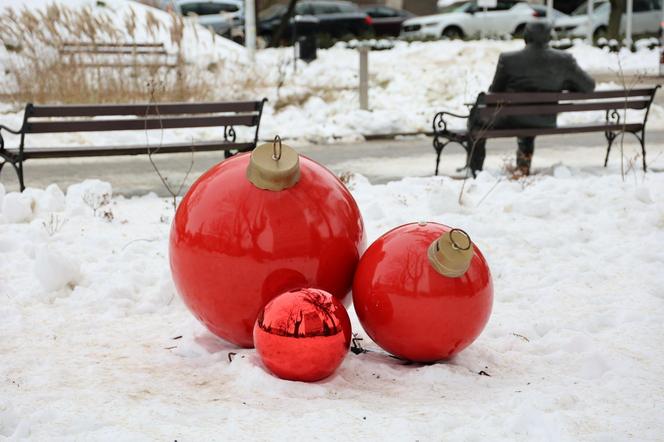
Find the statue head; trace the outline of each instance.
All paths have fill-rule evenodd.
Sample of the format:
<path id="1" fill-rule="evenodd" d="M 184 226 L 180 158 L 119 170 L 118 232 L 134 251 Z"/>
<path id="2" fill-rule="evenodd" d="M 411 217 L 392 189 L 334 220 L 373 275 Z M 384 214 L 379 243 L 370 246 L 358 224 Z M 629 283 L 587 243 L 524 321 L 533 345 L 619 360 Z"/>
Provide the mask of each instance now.
<path id="1" fill-rule="evenodd" d="M 546 22 L 541 21 L 539 22 L 531 22 L 526 25 L 524 33 L 524 39 L 527 45 L 532 45 L 544 47 L 547 46 L 551 39 L 551 33 L 552 29 L 550 25 Z"/>

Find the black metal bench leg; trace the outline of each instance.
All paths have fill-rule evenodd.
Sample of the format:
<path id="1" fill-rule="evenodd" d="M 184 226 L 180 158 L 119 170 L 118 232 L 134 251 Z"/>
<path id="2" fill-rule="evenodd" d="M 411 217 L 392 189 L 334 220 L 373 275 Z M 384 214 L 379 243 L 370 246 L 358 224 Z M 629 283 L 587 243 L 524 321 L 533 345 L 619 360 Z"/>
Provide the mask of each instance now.
<path id="1" fill-rule="evenodd" d="M 14 167 L 16 171 L 19 182 L 20 187 L 20 191 L 23 192 L 25 189 L 24 180 L 23 167 L 23 163 L 20 159 L 17 164 L 19 165 L 12 164 Z"/>
<path id="2" fill-rule="evenodd" d="M 23 173 L 22 161 L 14 159 L 15 158 L 4 156 L 5 155 L 0 155 L 3 160 L 0 164 L 0 176 L 3 168 L 7 163 L 12 166 L 16 174 L 20 187 L 21 192 L 25 189 Z"/>
<path id="3" fill-rule="evenodd" d="M 641 137 L 638 137 L 641 145 L 642 153 L 642 161 L 643 171 L 646 172 L 647 170 L 646 158 L 645 141 L 645 127 L 641 132 Z"/>
<path id="4" fill-rule="evenodd" d="M 449 141 L 444 143 L 440 142 L 438 138 L 439 137 L 434 137 L 433 144 L 436 154 L 435 171 L 435 175 L 437 176 L 439 172 L 439 167 L 441 155 L 444 148 L 449 142 Z"/>
<path id="5" fill-rule="evenodd" d="M 607 149 L 605 158 L 604 167 L 607 167 L 608 161 L 609 156 L 612 145 L 616 137 L 616 134 L 612 132 L 605 132 L 605 135 L 607 139 L 608 144 L 607 145 Z"/>

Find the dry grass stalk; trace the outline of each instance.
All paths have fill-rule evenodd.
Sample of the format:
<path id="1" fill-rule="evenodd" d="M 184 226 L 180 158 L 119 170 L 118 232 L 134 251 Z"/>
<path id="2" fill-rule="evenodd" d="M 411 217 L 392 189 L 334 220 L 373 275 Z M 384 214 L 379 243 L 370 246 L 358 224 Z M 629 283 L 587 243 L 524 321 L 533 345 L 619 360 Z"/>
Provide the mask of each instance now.
<path id="1" fill-rule="evenodd" d="M 624 183 L 625 179 L 625 175 L 633 168 L 631 166 L 627 171 L 625 168 L 625 161 L 624 146 L 625 130 L 627 122 L 627 117 L 629 94 L 636 86 L 642 82 L 645 75 L 643 74 L 638 74 L 628 81 L 622 65 L 622 61 L 620 55 L 617 55 L 618 68 L 617 75 L 619 81 L 625 92 L 625 106 L 622 110 L 622 130 L 620 134 L 620 148 L 621 170 L 621 176 Z M 636 158 L 640 157 L 640 154 L 636 154 Z M 636 171 L 634 168 L 634 172 L 636 175 Z"/>
<path id="2" fill-rule="evenodd" d="M 158 145 L 154 148 L 150 146 L 146 120 L 146 125 L 145 130 L 147 151 L 149 160 L 155 172 L 169 194 L 171 194 L 173 210 L 177 210 L 177 199 L 181 194 L 186 184 L 188 178 L 194 166 L 194 153 L 195 151 L 193 139 L 191 146 L 191 155 L 189 164 L 185 174 L 179 185 L 173 186 L 169 178 L 163 174 L 154 160 L 153 155 L 159 152 L 163 145 L 163 136 L 164 130 L 163 125 L 160 129 L 160 137 Z M 149 100 L 148 109 L 146 109 L 146 118 L 149 116 L 149 108 L 153 106 L 161 126 L 161 116 L 159 112 L 158 97 L 157 93 L 164 93 L 163 85 L 152 82 L 148 85 L 149 89 Z"/>
<path id="3" fill-rule="evenodd" d="M 3 65 L 6 74 L 2 81 L 0 99 L 21 106 L 27 102 L 40 103 L 109 103 L 142 101 L 149 92 L 147 84 L 157 80 L 165 85 L 162 100 L 167 101 L 209 100 L 217 98 L 223 89 L 224 98 L 239 98 L 231 95 L 240 93 L 248 80 L 228 88 L 219 88 L 219 77 L 203 67 L 187 64 L 183 55 L 183 41 L 186 24 L 180 16 L 171 13 L 170 23 L 166 23 L 149 11 L 140 19 L 132 8 L 116 23 L 110 14 L 100 13 L 89 8 L 72 8 L 52 4 L 44 9 L 35 11 L 25 8 L 19 11 L 8 9 L 0 14 L 0 42 L 6 51 Z M 131 53 L 125 54 L 62 53 L 63 44 L 75 42 L 94 45 L 145 43 L 159 43 L 163 32 L 167 31 L 175 51 L 171 57 Z M 138 41 L 142 36 L 148 35 L 150 41 Z M 215 65 L 224 68 L 222 61 Z"/>

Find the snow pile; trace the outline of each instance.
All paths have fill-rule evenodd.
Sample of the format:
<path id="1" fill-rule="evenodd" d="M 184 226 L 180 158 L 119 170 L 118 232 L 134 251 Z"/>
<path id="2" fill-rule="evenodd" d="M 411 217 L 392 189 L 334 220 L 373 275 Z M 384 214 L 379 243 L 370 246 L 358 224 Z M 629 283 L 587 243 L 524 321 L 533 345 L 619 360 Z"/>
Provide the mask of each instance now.
<path id="1" fill-rule="evenodd" d="M 112 197 L 111 185 L 93 181 L 69 188 L 63 205 L 46 214 L 35 211 L 21 222 L 9 222 L 4 204 L 0 229 L 0 259 L 5 265 L 0 276 L 0 353 L 0 436 L 57 440 L 133 440 L 286 439 L 314 433 L 318 439 L 521 440 L 657 440 L 664 432 L 660 373 L 664 368 L 660 347 L 664 337 L 664 252 L 664 173 L 628 174 L 625 180 L 613 169 L 598 173 L 559 165 L 548 173 L 517 182 L 486 172 L 468 183 L 443 177 L 411 178 L 376 186 L 357 174 L 347 182 L 364 216 L 369 241 L 398 224 L 422 220 L 438 221 L 467 230 L 491 265 L 495 288 L 495 303 L 490 323 L 476 342 L 452 361 L 427 366 L 405 365 L 381 353 L 361 329 L 351 308 L 352 325 L 371 354 L 349 354 L 336 375 L 320 383 L 305 384 L 282 381 L 265 372 L 253 351 L 237 349 L 213 336 L 195 321 L 176 295 L 169 271 L 167 241 L 173 209 L 168 200 L 151 195 L 135 198 Z"/>
<path id="2" fill-rule="evenodd" d="M 37 249 L 35 260 L 34 273 L 44 289 L 50 292 L 57 291 L 67 286 L 75 286 L 79 276 L 79 265 L 74 260 L 51 248 L 47 245 L 42 245 Z"/>
<path id="3" fill-rule="evenodd" d="M 260 51 L 258 55 L 259 64 L 275 65 L 269 72 L 275 78 L 285 73 L 282 87 L 277 91 L 268 91 L 269 103 L 280 106 L 275 113 L 270 106 L 261 134 L 278 133 L 288 137 L 305 138 L 311 141 L 333 142 L 340 139 L 352 139 L 362 135 L 396 133 L 430 132 L 434 113 L 444 110 L 466 115 L 479 93 L 487 90 L 492 81 L 499 53 L 521 49 L 524 44 L 522 40 L 508 41 L 472 41 L 398 42 L 393 49 L 371 52 L 369 58 L 369 96 L 370 112 L 359 110 L 358 85 L 359 56 L 357 51 L 338 46 L 318 53 L 319 59 L 309 64 L 298 63 L 297 73 L 292 73 L 292 66 L 279 70 L 280 64 L 289 62 L 291 54 L 285 49 Z M 658 70 L 659 50 L 642 47 L 635 54 L 625 49 L 616 54 L 578 42 L 569 51 L 583 68 L 594 74 L 610 75 L 622 71 L 626 75 L 656 74 Z M 605 121 L 605 112 L 585 112 L 574 114 L 562 114 L 558 120 L 563 124 Z M 664 128 L 664 110 L 658 105 L 653 105 L 648 128 Z M 599 83 L 598 90 L 622 88 L 617 79 L 615 83 Z M 627 111 L 629 120 L 642 121 L 642 111 Z M 453 127 L 462 127 L 466 121 L 450 119 Z"/>
<path id="4" fill-rule="evenodd" d="M 30 196 L 19 193 L 12 192 L 4 197 L 2 208 L 3 213 L 8 222 L 13 223 L 28 221 L 31 219 L 32 213 L 32 204 L 33 200 Z"/>

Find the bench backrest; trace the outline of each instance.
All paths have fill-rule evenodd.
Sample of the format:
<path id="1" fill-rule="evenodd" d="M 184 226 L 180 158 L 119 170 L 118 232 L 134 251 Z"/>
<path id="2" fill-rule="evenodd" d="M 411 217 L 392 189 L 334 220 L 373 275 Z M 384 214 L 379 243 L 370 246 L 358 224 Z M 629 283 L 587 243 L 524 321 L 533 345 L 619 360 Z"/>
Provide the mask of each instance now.
<path id="1" fill-rule="evenodd" d="M 587 93 L 565 92 L 516 92 L 483 94 L 478 97 L 479 114 L 483 119 L 495 118 L 505 116 L 528 115 L 547 115 L 567 112 L 606 111 L 626 109 L 648 109 L 659 86 L 649 88 L 642 88 L 627 90 L 616 90 L 598 91 Z"/>
<path id="2" fill-rule="evenodd" d="M 175 66 L 172 55 L 167 52 L 163 43 L 109 43 L 97 42 L 93 43 L 83 42 L 65 42 L 58 49 L 60 55 L 67 62 L 84 67 L 171 67 Z"/>
<path id="3" fill-rule="evenodd" d="M 181 103 L 92 105 L 26 105 L 24 120 L 21 133 L 52 133 L 160 129 L 233 126 L 258 126 L 265 100 L 257 101 Z M 91 117 L 126 117 L 118 118 L 91 119 Z"/>

